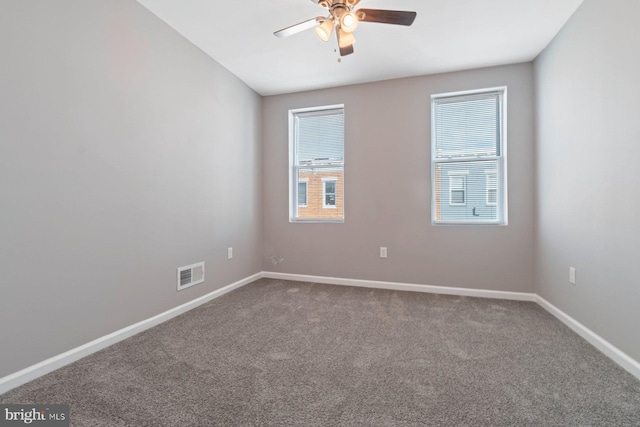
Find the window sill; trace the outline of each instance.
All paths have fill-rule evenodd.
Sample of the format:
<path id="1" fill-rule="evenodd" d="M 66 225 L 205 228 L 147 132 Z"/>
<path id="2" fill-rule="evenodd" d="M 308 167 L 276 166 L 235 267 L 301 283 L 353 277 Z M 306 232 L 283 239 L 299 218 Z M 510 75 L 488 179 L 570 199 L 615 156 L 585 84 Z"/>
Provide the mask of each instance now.
<path id="1" fill-rule="evenodd" d="M 344 223 L 344 219 L 291 219 L 290 218 L 289 223 L 306 224 L 319 224 L 324 223 L 335 224 Z"/>
<path id="2" fill-rule="evenodd" d="M 455 221 L 432 221 L 432 226 L 506 226 L 509 224 L 507 223 L 491 221 L 469 221 L 465 222 Z"/>

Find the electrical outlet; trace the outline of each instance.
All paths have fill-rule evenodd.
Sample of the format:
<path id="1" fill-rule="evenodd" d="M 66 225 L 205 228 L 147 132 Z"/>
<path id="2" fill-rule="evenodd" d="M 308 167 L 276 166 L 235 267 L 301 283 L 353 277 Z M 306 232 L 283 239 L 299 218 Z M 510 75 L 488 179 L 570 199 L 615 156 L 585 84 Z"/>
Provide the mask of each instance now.
<path id="1" fill-rule="evenodd" d="M 576 284 L 576 270 L 574 267 L 570 267 L 569 276 L 569 282 L 574 285 Z"/>
<path id="2" fill-rule="evenodd" d="M 380 258 L 387 258 L 387 247 L 380 247 Z"/>
<path id="3" fill-rule="evenodd" d="M 228 249 L 228 259 L 232 259 L 233 257 L 233 249 L 234 248 L 230 247 Z"/>

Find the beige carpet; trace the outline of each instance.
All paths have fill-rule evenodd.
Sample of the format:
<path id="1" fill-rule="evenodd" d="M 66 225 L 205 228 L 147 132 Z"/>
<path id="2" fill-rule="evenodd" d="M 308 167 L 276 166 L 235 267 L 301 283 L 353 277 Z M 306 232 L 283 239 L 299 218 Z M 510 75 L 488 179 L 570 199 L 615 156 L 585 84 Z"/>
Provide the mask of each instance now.
<path id="1" fill-rule="evenodd" d="M 73 426 L 528 426 L 640 426 L 640 383 L 534 303 L 447 296 L 270 280 L 262 280 L 237 290 L 170 321 L 0 396 L 0 403 L 69 403 Z"/>

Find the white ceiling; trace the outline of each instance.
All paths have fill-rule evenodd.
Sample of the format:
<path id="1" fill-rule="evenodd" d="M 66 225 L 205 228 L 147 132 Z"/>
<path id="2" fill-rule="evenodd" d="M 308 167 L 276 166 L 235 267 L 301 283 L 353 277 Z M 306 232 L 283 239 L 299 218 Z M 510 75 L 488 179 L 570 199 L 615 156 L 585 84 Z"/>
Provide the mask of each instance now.
<path id="1" fill-rule="evenodd" d="M 326 10 L 308 0 L 137 0 L 143 5 L 262 95 L 270 95 L 420 75 L 531 61 L 544 49 L 584 0 L 363 0 L 358 7 L 416 11 L 418 16 L 411 27 L 362 22 L 356 31 L 355 53 L 337 62 L 335 37 L 327 43 L 320 41 L 312 29 L 283 39 L 273 36 L 274 31 L 314 17 L 326 14 Z"/>

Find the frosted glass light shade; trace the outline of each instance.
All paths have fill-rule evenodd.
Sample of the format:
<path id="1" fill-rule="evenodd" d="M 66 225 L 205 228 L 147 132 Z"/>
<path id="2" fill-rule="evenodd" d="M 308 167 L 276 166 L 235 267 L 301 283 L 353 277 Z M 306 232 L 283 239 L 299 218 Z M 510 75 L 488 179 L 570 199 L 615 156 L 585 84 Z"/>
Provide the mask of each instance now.
<path id="1" fill-rule="evenodd" d="M 319 38 L 324 41 L 327 42 L 329 39 L 334 27 L 334 23 L 333 19 L 326 19 L 326 20 L 315 28 L 316 33 Z"/>
<path id="2" fill-rule="evenodd" d="M 356 42 L 355 38 L 351 32 L 345 32 L 342 28 L 338 31 L 340 31 L 339 38 L 339 46 L 340 48 L 344 48 L 354 44 Z"/>
<path id="3" fill-rule="evenodd" d="M 359 20 L 355 14 L 351 12 L 344 14 L 341 18 L 341 28 L 346 32 L 350 33 L 354 31 L 357 27 L 359 22 Z"/>

